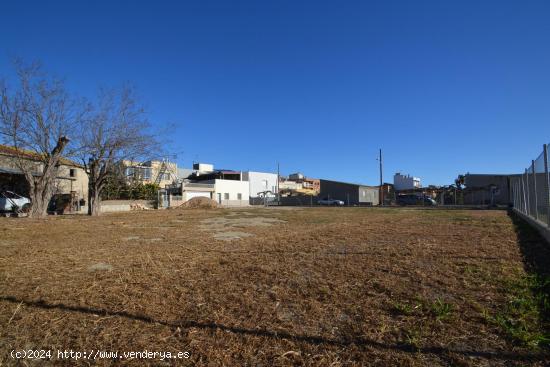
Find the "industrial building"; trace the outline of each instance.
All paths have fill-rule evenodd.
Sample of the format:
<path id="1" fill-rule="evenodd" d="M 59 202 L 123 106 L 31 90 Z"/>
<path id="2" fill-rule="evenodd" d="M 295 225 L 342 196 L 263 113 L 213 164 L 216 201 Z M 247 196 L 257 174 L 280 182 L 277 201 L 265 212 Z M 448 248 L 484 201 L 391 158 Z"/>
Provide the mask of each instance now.
<path id="1" fill-rule="evenodd" d="M 465 187 L 462 191 L 463 204 L 468 205 L 507 205 L 511 202 L 510 191 L 510 177 L 520 176 L 515 174 L 472 174 L 468 173 L 463 176 L 463 184 Z"/>
<path id="2" fill-rule="evenodd" d="M 379 186 L 371 186 L 320 179 L 320 192 L 318 196 L 320 199 L 326 198 L 340 200 L 349 205 L 379 205 Z"/>

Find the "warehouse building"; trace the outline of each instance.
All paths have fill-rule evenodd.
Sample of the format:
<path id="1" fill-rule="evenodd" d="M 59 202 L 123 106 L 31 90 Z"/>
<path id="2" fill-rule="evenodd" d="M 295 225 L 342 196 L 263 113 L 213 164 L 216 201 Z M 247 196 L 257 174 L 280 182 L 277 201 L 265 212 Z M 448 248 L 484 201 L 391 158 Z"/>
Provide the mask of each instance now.
<path id="1" fill-rule="evenodd" d="M 347 205 L 379 205 L 379 188 L 376 186 L 371 186 L 320 179 L 320 192 L 318 197 L 321 199 L 334 199 L 343 201 Z"/>

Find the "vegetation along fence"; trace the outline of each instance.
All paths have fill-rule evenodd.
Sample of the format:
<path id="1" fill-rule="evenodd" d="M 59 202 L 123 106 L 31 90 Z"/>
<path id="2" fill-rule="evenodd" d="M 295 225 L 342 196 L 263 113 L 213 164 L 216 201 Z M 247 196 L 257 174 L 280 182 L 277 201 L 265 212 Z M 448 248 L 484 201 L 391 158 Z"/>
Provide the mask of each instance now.
<path id="1" fill-rule="evenodd" d="M 512 199 L 514 210 L 536 221 L 538 225 L 545 227 L 550 232 L 550 179 L 548 167 L 548 144 L 544 144 L 542 152 L 537 159 L 532 161 L 530 166 L 526 169 L 524 173 L 511 177 L 510 184 Z"/>

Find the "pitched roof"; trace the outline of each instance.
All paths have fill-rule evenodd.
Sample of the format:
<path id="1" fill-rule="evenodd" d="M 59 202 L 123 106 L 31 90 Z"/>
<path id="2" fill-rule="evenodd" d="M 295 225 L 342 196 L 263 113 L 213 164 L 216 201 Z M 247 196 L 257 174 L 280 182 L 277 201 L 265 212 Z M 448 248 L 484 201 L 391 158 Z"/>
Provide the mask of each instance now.
<path id="1" fill-rule="evenodd" d="M 27 150 L 20 149 L 10 146 L 0 144 L 0 154 L 4 155 L 13 156 L 17 156 L 31 160 L 35 160 L 40 161 L 41 157 L 39 153 Z M 76 162 L 66 158 L 61 157 L 59 161 L 60 164 L 68 166 L 82 167 L 82 165 Z"/>

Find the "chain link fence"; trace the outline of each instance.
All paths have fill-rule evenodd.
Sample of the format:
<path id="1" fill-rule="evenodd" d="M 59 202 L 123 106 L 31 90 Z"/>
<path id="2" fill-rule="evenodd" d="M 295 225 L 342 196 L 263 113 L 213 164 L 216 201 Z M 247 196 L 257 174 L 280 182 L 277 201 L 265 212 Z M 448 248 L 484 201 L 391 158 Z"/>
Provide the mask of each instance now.
<path id="1" fill-rule="evenodd" d="M 513 207 L 517 211 L 539 222 L 550 229 L 550 178 L 548 170 L 548 144 L 543 146 L 543 152 L 539 155 L 537 159 L 532 161 L 530 166 L 526 168 L 524 173 L 511 178 L 510 183 Z"/>

